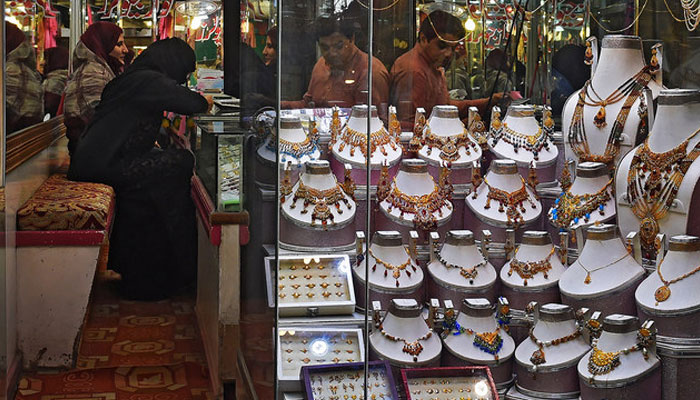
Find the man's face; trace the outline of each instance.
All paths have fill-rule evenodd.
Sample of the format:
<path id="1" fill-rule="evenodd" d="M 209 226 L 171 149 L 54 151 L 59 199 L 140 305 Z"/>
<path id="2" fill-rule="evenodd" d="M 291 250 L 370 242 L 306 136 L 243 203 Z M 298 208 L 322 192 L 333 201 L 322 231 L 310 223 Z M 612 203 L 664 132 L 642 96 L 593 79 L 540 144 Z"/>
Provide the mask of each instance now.
<path id="1" fill-rule="evenodd" d="M 447 61 L 451 58 L 457 43 L 453 43 L 444 41 L 438 37 L 433 38 L 432 40 L 428 40 L 422 33 L 419 40 L 424 53 L 433 67 L 437 68 L 445 65 Z M 447 34 L 439 35 L 446 40 L 451 41 L 457 41 L 459 38 L 452 34 Z"/>
<path id="2" fill-rule="evenodd" d="M 320 37 L 318 41 L 319 49 L 327 64 L 333 69 L 344 69 L 352 56 L 352 48 L 353 40 L 349 39 L 341 33 L 336 32 L 331 35 Z"/>

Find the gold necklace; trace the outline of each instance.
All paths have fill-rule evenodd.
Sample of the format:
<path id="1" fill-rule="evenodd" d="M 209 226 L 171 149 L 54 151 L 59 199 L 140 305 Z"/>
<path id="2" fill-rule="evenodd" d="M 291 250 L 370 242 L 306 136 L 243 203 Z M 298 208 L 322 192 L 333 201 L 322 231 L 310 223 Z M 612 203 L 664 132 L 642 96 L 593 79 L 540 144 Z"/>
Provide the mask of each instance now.
<path id="1" fill-rule="evenodd" d="M 539 365 L 546 363 L 544 347 L 558 346 L 560 344 L 574 340 L 581 335 L 581 330 L 577 324 L 576 330 L 572 334 L 551 340 L 547 341 L 540 341 L 534 334 L 534 327 L 529 330 L 529 338 L 537 345 L 538 349 L 533 352 L 530 358 L 531 363 L 534 365 L 534 372 L 536 372 Z"/>
<path id="2" fill-rule="evenodd" d="M 321 190 L 311 187 L 305 185 L 300 176 L 298 187 L 292 198 L 290 209 L 294 209 L 298 200 L 303 198 L 303 210 L 300 212 L 302 215 L 308 213 L 308 207 L 313 204 L 311 226 L 315 226 L 317 220 L 321 222 L 322 227 L 327 231 L 329 221 L 332 226 L 335 226 L 334 216 L 331 211 L 331 207 L 335 207 L 338 214 L 342 214 L 341 201 L 350 210 L 352 206 L 343 191 L 342 186 L 338 183 L 332 188 Z M 284 204 L 284 196 L 280 201 Z"/>
<path id="3" fill-rule="evenodd" d="M 471 149 L 476 150 L 478 145 L 473 141 L 472 141 L 468 132 L 465 127 L 462 133 L 452 136 L 440 136 L 436 135 L 428 128 L 426 128 L 426 132 L 422 144 L 428 147 L 428 155 L 432 154 L 433 148 L 436 148 L 440 150 L 440 158 L 445 161 L 452 162 L 459 160 L 459 148 L 464 147 L 467 155 L 471 155 Z"/>
<path id="4" fill-rule="evenodd" d="M 538 273 L 542 272 L 545 279 L 548 279 L 548 273 L 551 269 L 550 257 L 554 254 L 555 249 L 553 246 L 548 255 L 543 260 L 523 262 L 518 260 L 514 257 L 510 262 L 510 268 L 508 272 L 508 276 L 512 276 L 513 271 L 517 272 L 520 277 L 524 280 L 523 286 L 527 286 L 527 279 L 531 279 Z"/>
<path id="5" fill-rule="evenodd" d="M 408 354 L 412 356 L 414 362 L 417 362 L 418 357 L 424 348 L 420 342 L 429 339 L 432 335 L 432 330 L 430 330 L 424 335 L 411 342 L 403 338 L 395 336 L 390 335 L 384 330 L 382 325 L 379 326 L 380 333 L 388 339 L 396 342 L 400 341 L 404 343 L 403 352 Z"/>
<path id="6" fill-rule="evenodd" d="M 368 253 L 374 258 L 376 262 L 372 268 L 372 272 L 376 271 L 377 264 L 382 265 L 385 269 L 384 273 L 384 277 L 388 277 L 388 271 L 392 271 L 392 276 L 396 281 L 396 287 L 399 287 L 399 279 L 401 275 L 401 271 L 405 271 L 408 277 L 411 278 L 411 271 L 405 269 L 410 265 L 414 272 L 418 269 L 412 264 L 412 260 L 408 250 L 404 249 L 408 255 L 408 259 L 403 263 L 399 265 L 394 265 L 382 260 L 375 256 L 371 248 L 369 248 Z"/>
<path id="7" fill-rule="evenodd" d="M 531 200 L 527 191 L 524 179 L 520 176 L 522 187 L 512 192 L 508 192 L 494 187 L 489 184 L 486 178 L 483 178 L 483 182 L 488 189 L 487 199 L 483 209 L 490 209 L 491 200 L 496 200 L 499 204 L 499 212 L 506 212 L 507 218 L 507 223 L 509 227 L 513 227 L 517 229 L 524 221 L 521 213 L 525 212 L 524 202 L 528 201 L 534 210 L 536 207 L 535 203 Z"/>
<path id="8" fill-rule="evenodd" d="M 483 260 L 471 267 L 466 267 L 451 263 L 450 263 L 443 258 L 440 251 L 436 248 L 433 253 L 437 260 L 447 268 L 460 269 L 460 275 L 466 279 L 468 279 L 470 284 L 474 284 L 474 280 L 478 274 L 478 268 L 487 265 L 487 260 L 482 256 Z"/>
<path id="9" fill-rule="evenodd" d="M 660 230 L 659 221 L 665 217 L 675 199 L 685 174 L 691 165 L 700 155 L 700 141 L 688 154 L 687 147 L 690 140 L 700 133 L 700 128 L 676 147 L 663 153 L 654 153 L 649 149 L 648 140 L 637 149 L 631 162 L 627 180 L 627 196 L 634 214 L 640 221 L 640 239 L 644 258 L 653 259 L 657 253 L 653 243 Z"/>
<path id="10" fill-rule="evenodd" d="M 447 193 L 435 184 L 433 178 L 430 178 L 433 184 L 433 189 L 430 193 L 422 195 L 408 195 L 399 190 L 396 183 L 396 178 L 394 178 L 392 188 L 388 194 L 383 199 L 379 198 L 379 201 L 385 201 L 389 204 L 387 210 L 390 214 L 394 207 L 400 210 L 400 218 L 404 220 L 404 214 L 412 214 L 414 225 L 419 229 L 428 231 L 437 227 L 437 218 L 434 213 L 438 213 L 438 217 L 443 217 L 442 208 L 446 207 L 450 210 L 452 209 L 447 197 Z"/>
<path id="11" fill-rule="evenodd" d="M 367 158 L 367 134 L 353 129 L 346 125 L 345 130 L 338 136 L 332 137 L 328 147 L 332 147 L 337 142 L 339 142 L 338 151 L 343 151 L 347 145 L 350 147 L 350 156 L 354 156 L 355 150 L 359 148 L 364 157 Z M 385 157 L 388 153 L 385 147 L 386 145 L 390 146 L 392 150 L 396 151 L 398 147 L 396 137 L 389 135 L 383 125 L 376 131 L 370 133 L 370 155 L 375 153 L 378 148 Z"/>
<path id="12" fill-rule="evenodd" d="M 630 347 L 617 351 L 609 352 L 605 352 L 597 348 L 598 340 L 597 338 L 592 341 L 592 351 L 588 361 L 588 371 L 592 374 L 591 381 L 594 376 L 608 374 L 621 364 L 620 357 L 622 355 L 626 355 L 632 352 L 640 350 L 640 346 L 638 343 Z"/>
<path id="13" fill-rule="evenodd" d="M 597 193 L 576 195 L 567 190 L 561 193 L 560 197 L 555 200 L 555 205 L 551 210 L 549 217 L 552 223 L 560 228 L 568 228 L 572 223 L 577 224 L 582 217 L 587 224 L 591 217 L 591 213 L 597 210 L 602 215 L 604 215 L 604 206 L 611 198 L 608 188 L 612 185 L 613 179 L 610 179 Z"/>
<path id="14" fill-rule="evenodd" d="M 609 263 L 597 268 L 589 270 L 582 262 L 580 258 L 577 260 L 583 269 L 587 272 L 586 276 L 584 280 L 584 284 L 590 284 L 591 280 L 592 280 L 591 276 L 591 272 L 594 272 L 611 266 L 621 261 L 626 258 L 629 254 L 630 253 L 625 253 L 623 256 Z"/>
<path id="15" fill-rule="evenodd" d="M 700 271 L 700 266 L 678 277 L 668 281 L 662 276 L 661 269 L 662 264 L 665 259 L 662 259 L 659 264 L 657 268 L 657 273 L 660 279 L 664 283 L 655 292 L 654 296 L 656 301 L 656 305 L 667 300 L 671 294 L 670 285 L 677 282 L 682 280 Z"/>

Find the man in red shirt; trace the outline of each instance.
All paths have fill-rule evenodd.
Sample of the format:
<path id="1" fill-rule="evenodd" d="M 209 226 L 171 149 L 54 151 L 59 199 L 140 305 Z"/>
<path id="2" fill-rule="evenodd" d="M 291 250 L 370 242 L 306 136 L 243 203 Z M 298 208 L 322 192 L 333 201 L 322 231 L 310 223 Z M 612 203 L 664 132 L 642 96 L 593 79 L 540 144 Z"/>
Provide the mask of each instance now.
<path id="1" fill-rule="evenodd" d="M 451 58 L 458 41 L 462 40 L 465 35 L 465 30 L 458 18 L 446 12 L 438 10 L 431 13 L 421 23 L 418 40 L 415 47 L 396 60 L 391 70 L 391 94 L 390 102 L 397 107 L 398 117 L 403 128 L 408 128 L 413 125 L 416 108 L 423 107 L 429 115 L 435 105 L 443 105 L 450 104 L 458 107 L 461 119 L 467 117 L 469 107 L 477 106 L 483 115 L 489 98 L 470 100 L 452 100 L 449 96 L 444 70 L 444 66 Z M 503 96 L 499 93 L 492 99 L 491 104 L 495 104 Z"/>
<path id="2" fill-rule="evenodd" d="M 307 91 L 302 100 L 294 101 L 282 101 L 281 108 L 325 108 L 334 106 L 345 107 L 367 103 L 368 79 L 368 55 L 354 45 L 354 35 L 351 24 L 341 17 L 332 16 L 317 19 L 315 28 L 318 45 L 322 56 L 314 66 Z M 372 104 L 378 107 L 381 116 L 386 112 L 389 90 L 389 73 L 382 63 L 373 56 L 372 99 Z"/>

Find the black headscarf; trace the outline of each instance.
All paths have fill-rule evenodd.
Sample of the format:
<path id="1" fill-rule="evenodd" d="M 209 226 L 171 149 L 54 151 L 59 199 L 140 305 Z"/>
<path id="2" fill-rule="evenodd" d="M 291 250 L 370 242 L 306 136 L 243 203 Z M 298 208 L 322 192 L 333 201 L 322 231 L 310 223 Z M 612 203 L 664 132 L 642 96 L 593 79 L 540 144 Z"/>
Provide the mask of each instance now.
<path id="1" fill-rule="evenodd" d="M 185 82 L 188 74 L 195 70 L 196 57 L 194 52 L 188 44 L 182 40 L 177 38 L 170 38 L 155 42 L 146 48 L 133 62 L 129 69 L 149 69 L 161 72 L 173 79 L 180 84 Z"/>

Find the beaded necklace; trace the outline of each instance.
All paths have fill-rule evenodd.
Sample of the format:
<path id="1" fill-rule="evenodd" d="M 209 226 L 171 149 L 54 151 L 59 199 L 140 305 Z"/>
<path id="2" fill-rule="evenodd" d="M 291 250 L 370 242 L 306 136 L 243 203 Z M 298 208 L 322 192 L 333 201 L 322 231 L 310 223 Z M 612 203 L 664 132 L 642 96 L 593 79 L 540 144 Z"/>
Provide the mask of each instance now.
<path id="1" fill-rule="evenodd" d="M 365 158 L 367 157 L 367 134 L 353 129 L 346 125 L 345 130 L 338 136 L 332 137 L 328 147 L 332 147 L 337 142 L 339 142 L 338 151 L 342 152 L 346 146 L 350 146 L 350 156 L 354 156 L 355 152 L 358 148 Z M 384 156 L 389 155 L 385 146 L 388 145 L 394 152 L 398 147 L 396 138 L 390 135 L 382 125 L 379 130 L 370 133 L 370 154 L 374 154 L 379 149 Z"/>
<path id="2" fill-rule="evenodd" d="M 440 251 L 435 248 L 434 253 L 437 260 L 448 269 L 460 269 L 460 275 L 466 279 L 468 279 L 470 284 L 474 284 L 474 279 L 477 277 L 478 273 L 477 267 L 478 268 L 486 265 L 487 261 L 482 255 L 483 260 L 479 263 L 471 267 L 465 267 L 450 263 L 443 258 Z"/>
<path id="3" fill-rule="evenodd" d="M 577 324 L 576 330 L 570 334 L 562 337 L 547 341 L 539 340 L 534 334 L 534 327 L 529 330 L 529 338 L 537 345 L 538 349 L 533 352 L 530 358 L 530 360 L 534 366 L 534 372 L 536 372 L 538 366 L 542 364 L 546 363 L 544 348 L 554 346 L 574 340 L 581 335 L 581 330 Z"/>
<path id="4" fill-rule="evenodd" d="M 627 180 L 627 197 L 632 207 L 632 211 L 640 221 L 640 239 L 644 257 L 651 259 L 655 257 L 656 251 L 654 244 L 655 239 L 660 230 L 658 221 L 664 218 L 674 201 L 685 174 L 691 165 L 700 155 L 700 142 L 687 154 L 687 148 L 689 141 L 699 133 L 700 129 L 698 129 L 676 147 L 664 153 L 655 153 L 650 150 L 647 141 L 637 149 L 631 162 Z"/>
<path id="5" fill-rule="evenodd" d="M 641 121 L 640 126 L 646 126 L 648 114 L 644 98 L 641 94 L 652 78 L 649 67 L 645 66 L 642 70 L 626 81 L 616 90 L 627 95 L 624 103 L 618 114 L 608 137 L 604 154 L 592 154 L 589 147 L 583 119 L 583 113 L 589 86 L 591 85 L 591 81 L 586 82 L 583 89 L 579 93 L 579 97 L 574 112 L 568 134 L 568 139 L 572 150 L 581 162 L 589 161 L 600 162 L 610 165 L 619 153 L 622 133 L 631 108 L 638 98 L 640 99 L 639 112 Z M 597 126 L 604 122 L 605 113 L 602 107 L 602 123 L 598 117 L 595 121 Z M 597 106 L 603 103 L 589 103 Z"/>
<path id="6" fill-rule="evenodd" d="M 430 328 L 427 333 L 413 341 L 410 342 L 403 338 L 390 335 L 384 330 L 382 325 L 380 325 L 379 328 L 381 334 L 388 339 L 392 341 L 405 343 L 404 344 L 402 351 L 412 356 L 414 362 L 417 362 L 418 357 L 424 348 L 420 341 L 429 339 L 432 335 L 432 331 Z"/>
<path id="7" fill-rule="evenodd" d="M 478 146 L 471 138 L 466 128 L 459 134 L 455 136 L 440 136 L 433 134 L 430 128 L 426 128 L 423 143 L 428 149 L 428 155 L 432 154 L 433 148 L 436 148 L 441 151 L 439 155 L 442 160 L 451 162 L 459 160 L 459 148 L 464 147 L 467 155 L 471 155 L 471 150 L 477 150 Z"/>
<path id="8" fill-rule="evenodd" d="M 505 122 L 500 125 L 500 128 L 492 132 L 492 146 L 496 146 L 499 140 L 503 139 L 507 143 L 513 146 L 514 153 L 518 153 L 519 148 L 523 148 L 533 153 L 534 160 L 539 160 L 539 153 L 542 149 L 549 150 L 549 137 L 546 135 L 541 127 L 538 130 L 534 135 L 530 135 L 519 132 L 512 129 Z"/>
<path id="9" fill-rule="evenodd" d="M 405 271 L 408 277 L 411 278 L 411 271 L 407 270 L 407 266 L 411 266 L 414 272 L 418 269 L 412 264 L 412 260 L 408 250 L 404 249 L 408 255 L 408 259 L 403 263 L 399 265 L 391 264 L 382 260 L 376 256 L 374 254 L 370 247 L 368 250 L 370 256 L 374 258 L 376 262 L 372 268 L 372 272 L 376 271 L 377 264 L 382 265 L 385 269 L 384 273 L 384 277 L 388 277 L 388 271 L 392 271 L 392 276 L 396 281 L 396 287 L 399 287 L 399 279 L 401 275 L 401 271 Z"/>
<path id="10" fill-rule="evenodd" d="M 551 269 L 550 259 L 554 253 L 555 249 L 553 246 L 548 255 L 543 260 L 523 262 L 518 260 L 514 257 L 510 262 L 510 268 L 508 272 L 508 276 L 512 276 L 513 271 L 517 272 L 519 276 L 523 279 L 523 286 L 527 286 L 527 279 L 531 279 L 538 273 L 542 272 L 545 279 L 548 279 L 548 273 Z"/>
<path id="11" fill-rule="evenodd" d="M 474 346 L 485 352 L 494 356 L 495 360 L 499 359 L 498 353 L 501 349 L 503 345 L 503 340 L 500 334 L 501 327 L 499 325 L 494 331 L 486 332 L 476 332 L 472 329 L 466 328 L 455 322 L 455 327 L 451 334 L 456 335 L 464 334 L 473 335 L 473 339 L 472 342 Z"/>
<path id="12" fill-rule="evenodd" d="M 602 188 L 595 193 L 589 194 L 574 195 L 569 191 L 563 191 L 555 201 L 555 207 L 552 208 L 549 217 L 551 222 L 559 228 L 568 228 L 572 223 L 577 224 L 582 217 L 586 224 L 591 218 L 591 213 L 597 210 L 602 215 L 604 215 L 604 207 L 607 202 L 611 200 L 611 196 L 608 190 L 614 180 L 610 179 Z"/>
<path id="13" fill-rule="evenodd" d="M 593 376 L 591 379 L 595 376 L 608 374 L 621 364 L 620 357 L 622 355 L 626 355 L 632 352 L 640 350 L 640 345 L 637 343 L 630 347 L 618 351 L 610 352 L 605 352 L 597 348 L 598 340 L 596 337 L 592 342 L 592 351 L 587 364 L 588 370 Z"/>
<path id="14" fill-rule="evenodd" d="M 298 159 L 306 155 L 310 155 L 314 153 L 317 149 L 316 142 L 312 141 L 307 135 L 302 142 L 293 142 L 285 140 L 286 139 L 279 138 L 279 150 L 281 155 L 288 155 Z"/>
<path id="15" fill-rule="evenodd" d="M 494 187 L 489 184 L 486 178 L 483 178 L 483 182 L 488 189 L 487 199 L 483 209 L 490 209 L 491 200 L 496 200 L 499 204 L 498 212 L 502 212 L 506 211 L 507 219 L 507 224 L 517 229 L 524 221 L 521 213 L 525 212 L 524 202 L 528 201 L 534 210 L 536 207 L 535 203 L 531 200 L 527 191 L 524 179 L 521 176 L 522 187 L 512 192 L 508 192 Z"/>

